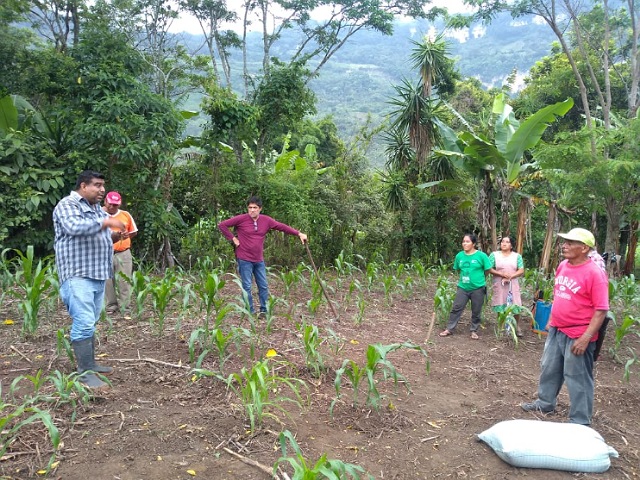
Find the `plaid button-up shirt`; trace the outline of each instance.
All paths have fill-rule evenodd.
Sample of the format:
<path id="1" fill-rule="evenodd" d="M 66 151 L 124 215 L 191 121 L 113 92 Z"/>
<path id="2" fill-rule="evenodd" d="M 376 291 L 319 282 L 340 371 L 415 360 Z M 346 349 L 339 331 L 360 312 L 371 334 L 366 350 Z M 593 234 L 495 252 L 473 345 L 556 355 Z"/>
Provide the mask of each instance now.
<path id="1" fill-rule="evenodd" d="M 54 230 L 55 234 L 54 245 L 56 261 L 60 284 L 72 277 L 80 277 L 98 280 L 105 280 L 112 277 L 112 268 L 113 244 L 109 228 L 102 229 L 102 223 L 109 215 L 97 204 L 92 205 L 74 190 L 68 196 L 63 198 L 56 206 L 53 213 Z"/>

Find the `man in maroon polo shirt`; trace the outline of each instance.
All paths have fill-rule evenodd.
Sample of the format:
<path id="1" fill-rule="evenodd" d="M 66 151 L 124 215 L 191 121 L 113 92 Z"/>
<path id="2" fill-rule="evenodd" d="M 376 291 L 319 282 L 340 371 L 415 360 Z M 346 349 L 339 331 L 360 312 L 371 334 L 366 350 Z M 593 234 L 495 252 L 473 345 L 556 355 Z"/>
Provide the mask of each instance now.
<path id="1" fill-rule="evenodd" d="M 263 251 L 265 235 L 271 230 L 278 230 L 290 235 L 297 235 L 303 243 L 307 241 L 307 235 L 285 224 L 281 223 L 266 215 L 261 215 L 262 203 L 260 198 L 253 196 L 247 202 L 248 213 L 239 215 L 223 221 L 218 224 L 218 228 L 226 238 L 234 244 L 238 267 L 243 289 L 247 294 L 251 313 L 254 313 L 254 308 L 251 290 L 252 284 L 252 277 L 254 277 L 258 288 L 261 313 L 266 312 L 266 307 L 269 295 Z M 231 229 L 232 227 L 235 231 L 235 236 Z"/>

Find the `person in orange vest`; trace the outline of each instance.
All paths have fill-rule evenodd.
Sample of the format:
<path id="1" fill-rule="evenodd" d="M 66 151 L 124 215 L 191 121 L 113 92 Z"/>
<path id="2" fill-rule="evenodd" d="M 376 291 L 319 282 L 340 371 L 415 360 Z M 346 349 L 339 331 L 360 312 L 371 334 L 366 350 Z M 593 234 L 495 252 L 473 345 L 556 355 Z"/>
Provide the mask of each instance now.
<path id="1" fill-rule="evenodd" d="M 115 235 L 113 246 L 113 278 L 107 279 L 105 287 L 105 300 L 107 313 L 114 314 L 119 311 L 123 312 L 129 308 L 131 289 L 129 283 L 117 277 L 119 271 L 131 278 L 133 267 L 133 263 L 131 251 L 131 239 L 135 237 L 138 232 L 137 227 L 133 218 L 129 212 L 120 209 L 122 202 L 121 196 L 117 191 L 112 191 L 106 194 L 103 208 L 107 213 L 111 217 L 121 221 L 125 226 L 124 230 L 114 231 Z"/>

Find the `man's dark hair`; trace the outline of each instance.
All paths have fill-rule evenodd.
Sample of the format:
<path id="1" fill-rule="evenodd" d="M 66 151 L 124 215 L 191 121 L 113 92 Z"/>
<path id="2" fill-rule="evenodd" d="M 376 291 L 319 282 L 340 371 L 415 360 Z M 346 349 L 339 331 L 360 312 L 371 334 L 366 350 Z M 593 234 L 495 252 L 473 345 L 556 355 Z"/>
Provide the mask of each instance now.
<path id="1" fill-rule="evenodd" d="M 86 170 L 81 172 L 78 178 L 75 186 L 75 190 L 78 190 L 81 186 L 82 183 L 88 184 L 92 183 L 93 179 L 98 179 L 105 180 L 105 176 L 97 171 L 90 170 Z"/>
<path id="2" fill-rule="evenodd" d="M 255 204 L 256 205 L 260 208 L 262 208 L 262 201 L 259 197 L 255 196 L 251 196 L 248 200 L 247 202 L 247 206 L 251 204 Z"/>
<path id="3" fill-rule="evenodd" d="M 477 235 L 474 233 L 466 233 L 463 235 L 463 239 L 465 237 L 469 237 L 474 246 L 475 245 L 477 244 Z"/>

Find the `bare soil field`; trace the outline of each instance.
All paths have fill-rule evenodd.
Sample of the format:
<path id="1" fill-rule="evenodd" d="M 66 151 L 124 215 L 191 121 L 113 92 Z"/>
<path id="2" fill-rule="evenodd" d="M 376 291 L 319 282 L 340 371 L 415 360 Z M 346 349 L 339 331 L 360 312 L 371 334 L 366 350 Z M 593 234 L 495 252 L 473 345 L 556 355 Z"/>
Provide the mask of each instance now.
<path id="1" fill-rule="evenodd" d="M 300 287 L 276 308 L 270 333 L 264 329 L 264 320 L 258 320 L 259 337 L 253 357 L 263 359 L 268 349 L 276 349 L 279 372 L 304 380 L 309 390 L 300 389 L 305 401 L 299 406 L 292 403 L 280 404 L 288 413 L 271 407 L 262 425 L 252 432 L 240 398 L 221 381 L 213 377 L 199 378 L 192 373 L 188 345 L 191 332 L 202 325 L 202 314 L 194 310 L 186 315 L 174 306 L 161 335 L 148 322 L 149 311 L 139 321 L 119 314 L 99 323 L 97 352 L 101 362 L 115 367 L 111 388 L 99 394 L 87 405 L 74 408 L 65 404 L 51 411 L 62 438 L 55 468 L 48 474 L 36 473 L 47 465 L 52 446 L 41 423 L 25 427 L 0 462 L 0 475 L 5 479 L 50 478 L 70 480 L 209 479 L 270 479 L 272 466 L 282 454 L 277 435 L 284 430 L 292 431 L 306 459 L 312 464 L 322 455 L 358 465 L 376 479 L 501 479 L 530 478 L 546 480 L 574 478 L 627 479 L 640 478 L 640 376 L 632 374 L 629 382 L 623 381 L 624 368 L 606 353 L 614 335 L 610 332 L 597 365 L 594 427 L 620 455 L 605 474 L 574 474 L 565 472 L 514 468 L 500 460 L 476 435 L 499 421 L 511 419 L 539 419 L 565 423 L 570 399 L 563 388 L 556 413 L 548 416 L 521 411 L 520 402 L 534 400 L 544 337 L 527 330 L 518 346 L 494 334 L 495 317 L 487 306 L 479 340 L 470 339 L 468 309 L 455 335 L 441 339 L 438 324 L 430 330 L 435 286 L 432 281 L 386 298 L 381 287 L 366 293 L 363 322 L 355 323 L 359 311 L 354 298 L 344 302 L 345 288 L 330 280 L 340 317 L 336 320 L 326 303 L 313 316 L 308 312 L 309 289 Z M 74 367 L 66 355 L 57 353 L 57 330 L 71 323 L 62 304 L 42 313 L 42 322 L 34 339 L 22 337 L 16 300 L 5 300 L 0 309 L 0 376 L 4 403 L 14 403 L 8 392 L 15 377 L 35 374 L 41 368 L 45 375 L 57 370 L 70 374 Z M 425 358 L 420 352 L 401 348 L 387 357 L 406 379 L 395 388 L 392 381 L 377 377 L 377 387 L 384 397 L 379 411 L 364 404 L 366 389 L 360 391 L 358 407 L 353 406 L 351 384 L 344 378 L 341 397 L 329 412 L 336 395 L 334 379 L 345 358 L 363 365 L 368 344 L 410 342 L 426 349 L 430 369 L 427 374 Z M 301 334 L 295 325 L 303 319 L 318 326 L 322 337 L 329 339 L 328 327 L 343 341 L 340 345 L 327 341 L 320 347 L 327 369 L 318 378 L 311 375 L 303 355 Z M 251 364 L 247 345 L 230 349 L 231 356 L 224 365 L 225 375 Z M 201 367 L 211 370 L 218 369 L 217 354 L 206 356 Z M 222 292 L 231 299 L 238 295 L 237 285 L 229 281 Z M 283 285 L 275 278 L 269 280 L 273 295 L 283 295 Z M 234 312 L 227 321 L 248 327 L 247 319 Z M 640 352 L 637 336 L 624 344 Z M 16 394 L 28 395 L 28 382 Z M 15 325 L 2 324 L 7 319 L 15 319 Z M 174 328 L 180 315 L 181 327 Z"/>

